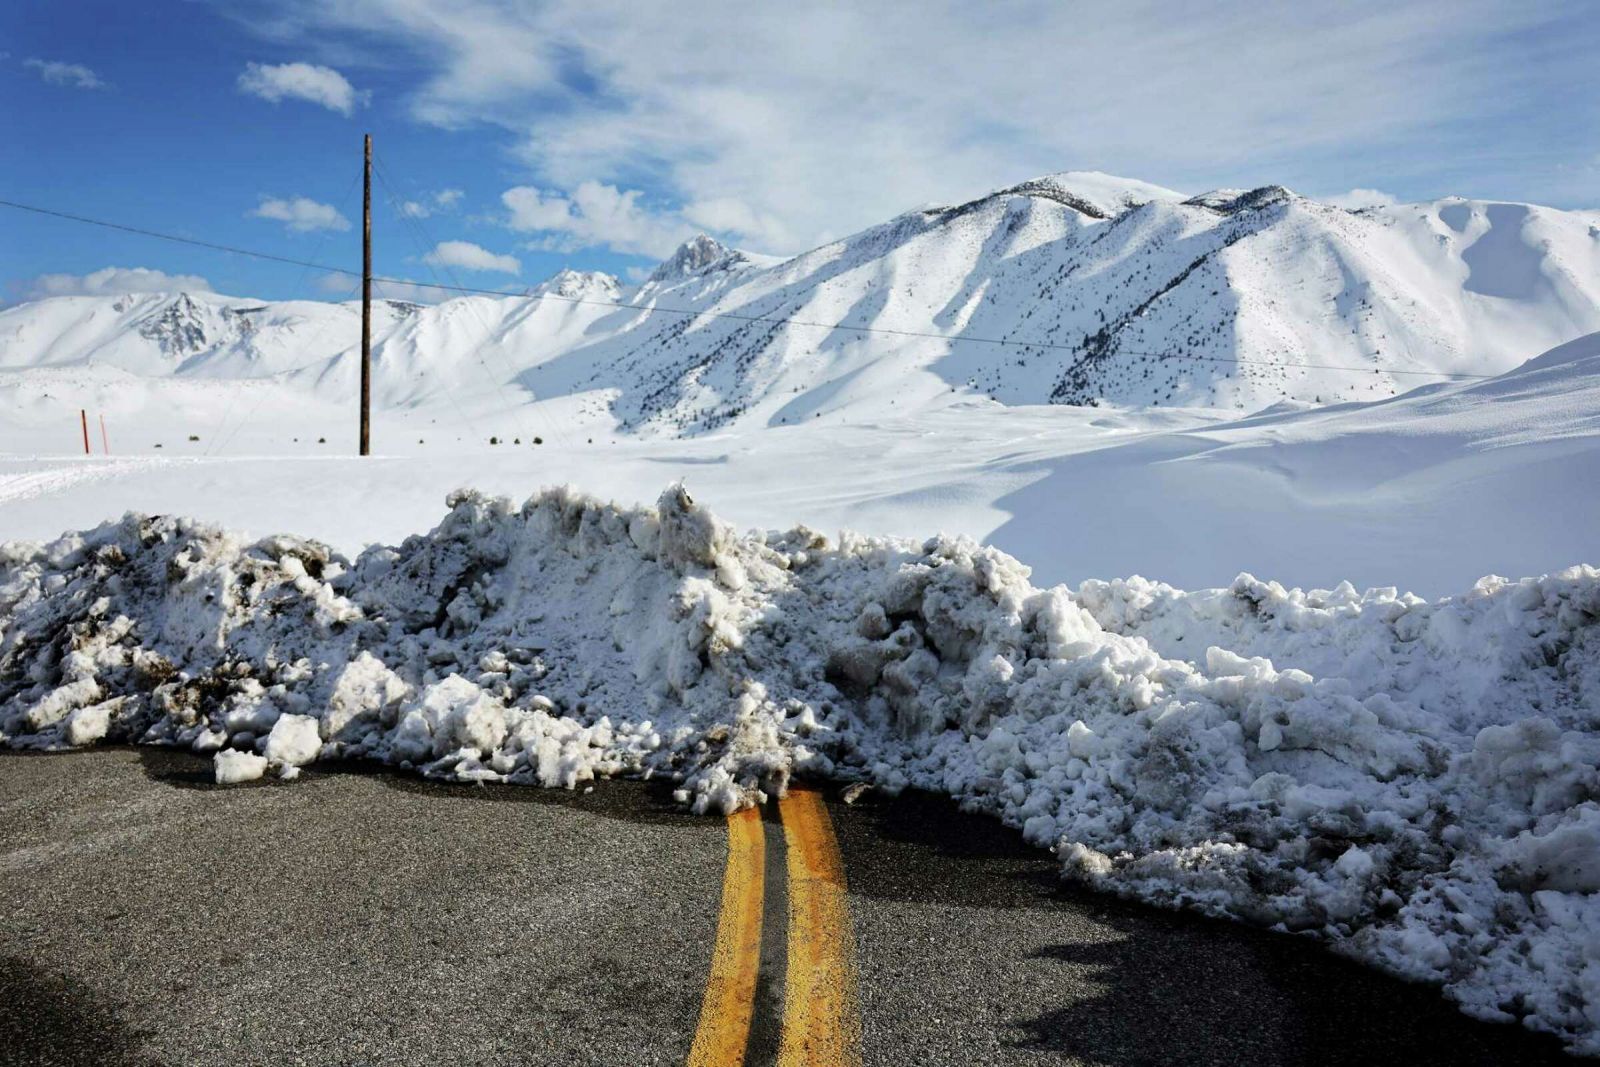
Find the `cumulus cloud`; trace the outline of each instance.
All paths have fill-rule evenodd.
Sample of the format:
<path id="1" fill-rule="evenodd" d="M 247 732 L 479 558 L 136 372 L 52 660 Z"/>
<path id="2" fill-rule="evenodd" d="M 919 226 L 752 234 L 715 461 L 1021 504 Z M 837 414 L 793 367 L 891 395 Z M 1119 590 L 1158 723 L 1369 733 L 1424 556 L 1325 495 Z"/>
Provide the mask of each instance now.
<path id="1" fill-rule="evenodd" d="M 24 66 L 37 72 L 41 79 L 49 84 L 69 86 L 74 88 L 91 90 L 105 88 L 106 84 L 92 69 L 80 64 L 52 61 L 31 58 L 24 61 Z"/>
<path id="2" fill-rule="evenodd" d="M 739 241 L 761 248 L 785 248 L 794 246 L 795 238 L 791 230 L 776 216 L 758 211 L 742 200 L 732 197 L 717 197 L 688 203 L 682 210 L 683 217 L 699 229 L 730 235 Z"/>
<path id="3" fill-rule="evenodd" d="M 155 269 L 139 267 L 131 268 L 111 266 L 82 275 L 55 273 L 41 275 L 22 287 L 24 299 L 39 299 L 56 296 L 101 295 L 187 291 L 211 291 L 211 284 L 204 278 L 196 275 L 170 274 Z"/>
<path id="4" fill-rule="evenodd" d="M 520 186 L 509 189 L 502 196 L 502 202 L 510 213 L 509 222 L 511 228 L 527 232 L 542 231 L 565 231 L 572 225 L 572 212 L 570 202 L 558 193 L 546 193 L 533 186 Z"/>
<path id="5" fill-rule="evenodd" d="M 297 197 L 286 199 L 264 196 L 256 209 L 250 212 L 250 216 L 283 222 L 293 232 L 310 232 L 320 230 L 346 231 L 351 228 L 350 221 L 331 205 L 320 203 L 305 197 Z"/>
<path id="6" fill-rule="evenodd" d="M 515 275 L 520 273 L 521 265 L 518 259 L 510 255 L 495 254 L 474 243 L 457 240 L 442 241 L 423 257 L 425 262 L 431 266 L 462 269 L 470 271 L 504 273 Z"/>
<path id="7" fill-rule="evenodd" d="M 414 118 L 449 129 L 493 122 L 508 132 L 549 215 L 552 240 L 608 240 L 600 227 L 562 217 L 585 181 L 616 191 L 644 189 L 658 229 L 715 219 L 720 233 L 762 251 L 795 251 L 923 203 L 957 203 L 987 190 L 1060 169 L 1104 169 L 1188 191 L 1276 182 L 1299 188 L 1330 187 L 1357 157 L 1369 173 L 1412 187 L 1454 183 L 1459 160 L 1483 161 L 1485 143 L 1524 170 L 1527 183 L 1549 182 L 1551 143 L 1575 160 L 1593 148 L 1551 136 L 1552 115 L 1568 130 L 1600 122 L 1600 92 L 1573 92 L 1594 86 L 1595 21 L 1583 0 L 1511 6 L 1500 0 L 1352 0 L 1334 13 L 1324 5 L 1225 4 L 1202 19 L 1178 19 L 1158 0 L 1092 0 L 1070 5 L 1045 2 L 807 5 L 803 16 L 782 5 L 697 2 L 645 6 L 613 0 L 548 0 L 538 4 L 483 0 L 264 0 L 275 11 L 274 34 L 310 44 L 338 32 L 342 46 L 413 57 L 422 73 L 405 103 Z M 660 247 L 625 225 L 621 248 Z"/>
<path id="8" fill-rule="evenodd" d="M 401 203 L 400 209 L 403 214 L 415 218 L 425 218 L 437 213 L 453 210 L 464 195 L 460 189 L 443 189 L 417 200 L 408 200 Z"/>
<path id="9" fill-rule="evenodd" d="M 517 186 L 502 193 L 502 201 L 508 212 L 507 223 L 513 230 L 540 235 L 534 246 L 552 250 L 569 250 L 601 246 L 628 253 L 664 257 L 697 231 L 675 212 L 654 212 L 641 204 L 642 192 L 587 180 L 568 193 L 546 191 L 533 186 Z"/>
<path id="10" fill-rule="evenodd" d="M 357 91 L 344 76 L 332 68 L 300 62 L 272 65 L 250 62 L 237 79 L 239 91 L 276 103 L 286 99 L 304 100 L 350 117 L 357 106 L 366 104 L 371 94 Z"/>
<path id="11" fill-rule="evenodd" d="M 1323 198 L 1326 203 L 1350 210 L 1372 207 L 1393 206 L 1399 202 L 1395 196 L 1377 189 L 1365 188 L 1354 188 L 1346 192 Z"/>

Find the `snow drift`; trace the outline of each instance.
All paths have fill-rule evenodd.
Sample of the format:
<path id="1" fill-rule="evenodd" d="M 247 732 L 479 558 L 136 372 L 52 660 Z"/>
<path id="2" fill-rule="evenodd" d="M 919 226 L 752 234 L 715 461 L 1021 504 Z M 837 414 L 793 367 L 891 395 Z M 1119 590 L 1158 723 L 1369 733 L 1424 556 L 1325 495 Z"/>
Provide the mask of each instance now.
<path id="1" fill-rule="evenodd" d="M 1136 579 L 1037 590 L 1020 562 L 965 538 L 907 542 L 796 530 L 739 535 L 675 487 L 652 509 L 621 509 L 559 489 L 523 504 L 461 492 L 436 530 L 346 561 L 315 542 L 283 536 L 250 543 L 192 520 L 133 516 L 49 543 L 0 545 L 0 742 L 51 749 L 113 739 L 213 751 L 218 782 L 294 774 L 317 759 L 373 759 L 449 778 L 567 786 L 614 774 L 669 775 L 695 810 L 728 810 L 782 791 L 793 773 L 943 791 L 1058 850 L 1067 876 L 1114 892 L 1320 936 L 1366 961 L 1441 984 L 1469 1012 L 1563 1034 L 1578 1051 L 1600 1052 L 1600 604 L 1600 571 L 1585 566 L 1522 582 L 1488 577 L 1463 596 L 1430 603 L 1389 589 L 1300 592 L 1242 575 L 1231 588 L 1190 593 Z"/>

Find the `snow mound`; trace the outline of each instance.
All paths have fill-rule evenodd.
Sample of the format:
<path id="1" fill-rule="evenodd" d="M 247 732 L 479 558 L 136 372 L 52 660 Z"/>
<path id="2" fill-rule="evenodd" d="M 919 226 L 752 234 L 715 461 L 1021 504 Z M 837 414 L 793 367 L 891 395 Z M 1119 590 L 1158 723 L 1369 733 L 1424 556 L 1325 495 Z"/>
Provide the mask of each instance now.
<path id="1" fill-rule="evenodd" d="M 1519 367 L 1517 371 L 1543 370 L 1577 364 L 1584 364 L 1600 358 L 1600 332 L 1585 335 L 1553 348 L 1546 352 L 1527 361 Z"/>
<path id="2" fill-rule="evenodd" d="M 1600 1053 L 1600 722 L 1600 571 L 1585 566 L 1521 582 L 1488 577 L 1464 596 L 1433 602 L 1387 590 L 1290 590 L 1243 575 L 1231 588 L 1190 593 L 1138 579 L 1037 590 L 1024 564 L 969 539 L 887 540 L 845 534 L 835 543 L 808 529 L 738 534 L 674 486 L 653 509 L 620 509 L 560 488 L 514 503 L 461 491 L 435 530 L 345 561 L 316 542 L 278 536 L 251 543 L 193 520 L 135 515 L 49 543 L 0 545 L 0 744 L 52 749 L 110 739 L 214 750 L 219 782 L 295 773 L 315 760 L 368 758 L 444 778 L 571 787 L 604 775 L 668 775 L 695 811 L 727 811 L 782 793 L 794 773 L 945 792 L 1058 850 L 1067 876 L 1110 891 L 1322 937 L 1364 961 L 1441 984 L 1468 1012 L 1562 1034 L 1577 1050 Z"/>

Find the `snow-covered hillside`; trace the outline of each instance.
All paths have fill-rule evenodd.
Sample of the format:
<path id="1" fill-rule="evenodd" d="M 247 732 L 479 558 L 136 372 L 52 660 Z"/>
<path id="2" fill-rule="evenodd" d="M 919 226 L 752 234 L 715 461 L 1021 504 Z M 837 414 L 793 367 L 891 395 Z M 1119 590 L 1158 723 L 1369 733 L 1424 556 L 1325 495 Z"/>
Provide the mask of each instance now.
<path id="1" fill-rule="evenodd" d="M 376 307 L 376 394 L 381 405 L 410 408 L 493 396 L 501 406 L 561 397 L 605 429 L 673 435 L 703 432 L 732 423 L 791 425 L 804 420 L 877 418 L 964 402 L 1201 406 L 1248 412 L 1285 399 L 1315 403 L 1382 399 L 1447 374 L 1497 374 L 1554 345 L 1600 328 L 1600 214 L 1458 199 L 1348 211 L 1273 187 L 1193 196 L 1100 174 L 1069 172 L 1029 181 L 957 206 L 919 210 L 789 260 L 775 261 L 697 237 L 631 290 L 607 275 L 566 272 L 520 296 L 456 298 L 431 307 L 386 300 Z M 287 386 L 326 398 L 346 398 L 355 383 L 358 318 L 354 304 L 264 303 L 201 293 L 48 299 L 0 311 L 0 369 L 110 367 L 144 377 L 231 379 L 279 376 Z"/>
<path id="2" fill-rule="evenodd" d="M 1284 398 L 1316 402 L 1378 399 L 1429 381 L 1431 374 L 1496 374 L 1549 347 L 1600 327 L 1600 213 L 1565 213 L 1521 206 L 1451 201 L 1351 212 L 1271 188 L 1190 198 L 1139 186 L 1118 203 L 1068 193 L 1078 175 L 1059 175 L 951 208 L 910 213 L 879 227 L 711 290 L 640 291 L 636 299 L 766 318 L 790 318 L 939 336 L 874 335 L 737 320 L 649 321 L 602 346 L 621 353 L 598 361 L 590 349 L 566 357 L 596 368 L 589 378 L 562 383 L 613 388 L 623 423 L 707 430 L 744 414 L 779 425 L 847 408 L 863 416 L 889 406 L 926 403 L 955 387 L 1011 405 L 1046 402 L 1205 406 L 1252 410 Z M 535 383 L 559 372 L 559 360 L 528 376 Z"/>

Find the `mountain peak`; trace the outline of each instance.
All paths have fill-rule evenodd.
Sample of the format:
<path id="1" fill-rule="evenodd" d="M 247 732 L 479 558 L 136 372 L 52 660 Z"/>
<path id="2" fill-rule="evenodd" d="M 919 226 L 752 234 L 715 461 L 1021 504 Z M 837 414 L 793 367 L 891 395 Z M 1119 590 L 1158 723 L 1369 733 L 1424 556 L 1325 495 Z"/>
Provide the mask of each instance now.
<path id="1" fill-rule="evenodd" d="M 1203 207 L 1223 215 L 1232 215 L 1242 211 L 1258 209 L 1299 198 L 1297 194 L 1281 185 L 1268 185 L 1249 190 L 1219 189 L 1200 194 L 1184 201 L 1185 205 Z"/>
<path id="2" fill-rule="evenodd" d="M 709 235 L 702 233 L 682 244 L 672 256 L 657 267 L 647 281 L 654 282 L 674 281 L 708 273 L 714 270 L 729 270 L 750 262 L 744 253 L 727 247 Z"/>
<path id="3" fill-rule="evenodd" d="M 615 276 L 599 271 L 578 271 L 566 268 L 527 291 L 527 296 L 550 296 L 577 299 L 583 298 L 613 300 L 621 294 L 621 284 Z"/>
<path id="4" fill-rule="evenodd" d="M 142 319 L 138 332 L 147 339 L 156 342 L 167 355 L 174 356 L 190 355 L 201 350 L 208 344 L 207 322 L 201 308 L 187 292 L 179 291 Z"/>
<path id="5" fill-rule="evenodd" d="M 1008 193 L 1034 195 L 1055 199 L 1091 217 L 1109 218 L 1152 201 L 1181 201 L 1185 194 L 1150 183 L 1095 171 L 1063 171 L 1035 178 L 1002 191 Z"/>
<path id="6" fill-rule="evenodd" d="M 1027 196 L 1056 201 L 1091 219 L 1101 220 L 1113 218 L 1152 201 L 1182 202 L 1185 194 L 1149 183 L 1094 171 L 1064 171 L 1049 174 L 1022 182 L 952 208 L 936 209 L 939 214 L 947 216 L 963 214 L 997 198 L 1011 196 Z"/>

